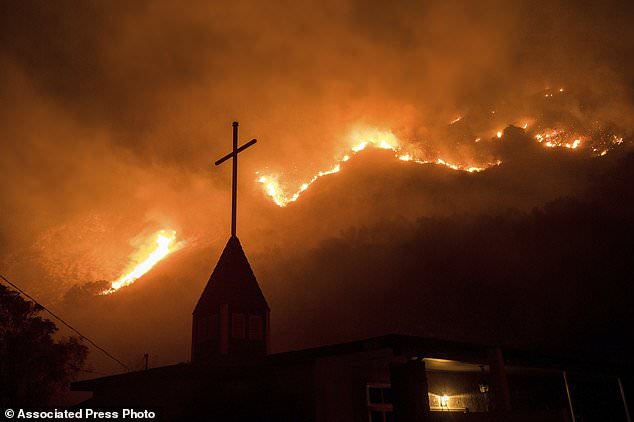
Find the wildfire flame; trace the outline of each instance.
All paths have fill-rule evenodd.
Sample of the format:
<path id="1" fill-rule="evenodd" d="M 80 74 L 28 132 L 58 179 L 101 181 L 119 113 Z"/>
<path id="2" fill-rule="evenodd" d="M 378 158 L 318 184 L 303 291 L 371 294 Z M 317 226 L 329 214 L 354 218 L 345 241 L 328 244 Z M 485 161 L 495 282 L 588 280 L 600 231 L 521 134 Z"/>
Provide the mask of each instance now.
<path id="1" fill-rule="evenodd" d="M 421 154 L 420 150 L 410 144 L 402 143 L 391 131 L 374 128 L 357 128 L 348 134 L 347 141 L 348 147 L 344 155 L 335 156 L 334 164 L 328 169 L 319 171 L 307 180 L 294 188 L 282 182 L 280 174 L 263 174 L 257 172 L 257 182 L 261 184 L 265 194 L 278 206 L 285 207 L 299 199 L 300 195 L 321 177 L 340 172 L 343 164 L 348 161 L 355 155 L 368 148 L 374 148 L 392 151 L 398 160 L 418 164 L 432 164 L 441 165 L 457 171 L 479 172 L 493 166 L 501 164 L 500 160 L 474 164 L 456 163 L 450 162 L 440 157 L 431 157 Z M 596 156 L 604 156 L 615 146 L 621 145 L 624 141 L 623 136 L 612 134 L 610 139 L 605 140 L 603 135 L 597 136 L 592 132 L 580 135 L 577 128 L 556 128 L 540 127 L 539 123 L 535 117 L 523 116 L 513 123 L 528 132 L 532 138 L 546 148 L 591 151 Z M 497 129 L 491 130 L 491 140 L 505 141 L 504 130 Z M 566 90 L 562 87 L 554 90 L 546 87 L 545 98 L 551 98 L 554 94 L 565 95 Z M 465 116 L 459 115 L 449 122 L 450 126 L 462 121 Z M 496 110 L 490 110 L 490 118 L 496 118 Z M 474 143 L 479 143 L 484 139 L 479 136 L 475 138 Z"/>
<path id="2" fill-rule="evenodd" d="M 560 129 L 550 129 L 540 133 L 534 135 L 535 140 L 542 144 L 548 148 L 561 148 L 576 149 L 581 146 L 582 141 L 579 137 L 572 139 L 572 143 L 570 140 L 571 138 L 567 135 L 565 131 Z"/>
<path id="3" fill-rule="evenodd" d="M 350 147 L 347 154 L 335 159 L 335 164 L 329 169 L 320 171 L 307 181 L 301 184 L 295 192 L 290 192 L 280 181 L 280 176 L 275 174 L 261 175 L 256 179 L 263 187 L 265 193 L 280 207 L 285 207 L 299 198 L 301 194 L 305 191 L 318 179 L 324 176 L 337 173 L 341 170 L 342 163 L 346 162 L 354 155 L 370 147 L 393 151 L 397 160 L 419 164 L 433 164 L 442 165 L 455 170 L 471 172 L 478 172 L 493 165 L 499 165 L 500 161 L 480 166 L 467 165 L 452 163 L 441 158 L 431 160 L 422 158 L 412 149 L 406 148 L 392 132 L 388 130 L 367 128 L 352 130 L 348 136 Z"/>
<path id="4" fill-rule="evenodd" d="M 111 294 L 123 287 L 131 285 L 138 279 L 154 267 L 157 263 L 163 259 L 170 253 L 178 249 L 181 244 L 174 244 L 176 237 L 176 232 L 161 230 L 155 234 L 153 243 L 142 248 L 139 253 L 147 256 L 140 262 L 129 272 L 123 275 L 117 280 L 111 283 L 111 287 L 103 291 L 101 294 Z"/>

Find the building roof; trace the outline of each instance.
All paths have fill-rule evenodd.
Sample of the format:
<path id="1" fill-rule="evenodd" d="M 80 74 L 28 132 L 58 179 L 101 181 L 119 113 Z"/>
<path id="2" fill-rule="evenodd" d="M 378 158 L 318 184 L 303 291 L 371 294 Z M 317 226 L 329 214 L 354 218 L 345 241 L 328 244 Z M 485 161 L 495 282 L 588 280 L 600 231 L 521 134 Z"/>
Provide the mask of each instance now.
<path id="1" fill-rule="evenodd" d="M 75 382 L 70 385 L 73 391 L 91 391 L 136 381 L 147 382 L 174 377 L 188 377 L 198 374 L 236 374 L 256 368 L 276 367 L 301 363 L 320 358 L 386 349 L 391 349 L 396 356 L 404 356 L 410 358 L 434 358 L 458 360 L 466 362 L 488 364 L 487 354 L 491 346 L 471 344 L 405 335 L 392 334 L 367 339 L 269 355 L 254 359 L 245 360 L 233 358 L 226 358 L 200 364 L 183 363 L 146 370 Z M 518 350 L 504 349 L 505 365 L 512 366 L 553 370 L 564 370 L 599 371 L 606 373 L 621 373 L 625 368 L 605 362 L 593 362 Z"/>
<path id="2" fill-rule="evenodd" d="M 244 252 L 239 240 L 236 236 L 232 236 L 227 243 L 213 271 L 205 288 L 194 309 L 194 314 L 207 311 L 212 306 L 225 303 L 229 304 L 240 304 L 246 306 L 265 306 L 269 310 L 267 303 Z"/>

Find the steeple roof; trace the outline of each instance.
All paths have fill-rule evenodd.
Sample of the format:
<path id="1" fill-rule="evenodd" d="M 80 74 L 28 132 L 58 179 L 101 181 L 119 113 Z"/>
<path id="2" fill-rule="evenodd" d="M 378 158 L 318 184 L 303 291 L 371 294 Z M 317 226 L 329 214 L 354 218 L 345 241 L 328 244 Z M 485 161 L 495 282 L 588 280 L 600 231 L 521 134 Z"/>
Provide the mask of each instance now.
<path id="1" fill-rule="evenodd" d="M 230 304 L 250 307 L 265 306 L 269 310 L 268 305 L 247 259 L 239 240 L 236 236 L 231 236 L 222 253 L 194 310 L 194 314 L 205 312 L 212 306 L 223 304 Z"/>

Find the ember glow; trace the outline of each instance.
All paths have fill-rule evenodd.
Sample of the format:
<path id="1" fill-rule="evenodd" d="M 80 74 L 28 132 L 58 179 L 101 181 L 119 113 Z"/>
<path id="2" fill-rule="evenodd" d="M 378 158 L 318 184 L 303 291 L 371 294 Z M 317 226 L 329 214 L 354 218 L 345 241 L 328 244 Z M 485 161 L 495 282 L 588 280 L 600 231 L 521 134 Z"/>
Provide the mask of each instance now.
<path id="1" fill-rule="evenodd" d="M 576 149 L 581 146 L 582 142 L 581 138 L 568 135 L 564 130 L 558 129 L 550 129 L 541 133 L 537 133 L 534 137 L 538 142 L 549 148 L 561 148 Z"/>
<path id="2" fill-rule="evenodd" d="M 450 124 L 451 125 L 452 125 L 458 122 L 462 119 L 462 116 L 458 116 L 458 117 L 451 121 Z"/>
<path id="3" fill-rule="evenodd" d="M 347 141 L 350 146 L 346 154 L 335 158 L 335 163 L 331 168 L 320 171 L 293 191 L 289 188 L 287 184 L 282 182 L 278 174 L 259 175 L 257 180 L 263 187 L 265 193 L 278 206 L 285 207 L 299 198 L 301 194 L 309 188 L 315 181 L 324 176 L 337 173 L 341 170 L 342 164 L 350 160 L 352 156 L 368 148 L 384 149 L 394 152 L 396 158 L 401 161 L 410 162 L 418 164 L 433 164 L 445 166 L 454 170 L 472 172 L 478 172 L 493 165 L 500 165 L 499 161 L 483 165 L 468 165 L 450 162 L 441 158 L 430 159 L 424 158 L 412 147 L 408 147 L 395 136 L 391 131 L 372 128 L 358 128 L 351 131 L 347 137 Z"/>
<path id="4" fill-rule="evenodd" d="M 152 237 L 154 241 L 143 247 L 134 255 L 144 257 L 141 261 L 133 267 L 131 271 L 123 275 L 116 281 L 112 282 L 111 287 L 100 294 L 111 294 L 123 287 L 131 285 L 138 279 L 149 271 L 160 261 L 172 252 L 180 248 L 180 244 L 174 244 L 176 237 L 176 232 L 161 230 Z"/>

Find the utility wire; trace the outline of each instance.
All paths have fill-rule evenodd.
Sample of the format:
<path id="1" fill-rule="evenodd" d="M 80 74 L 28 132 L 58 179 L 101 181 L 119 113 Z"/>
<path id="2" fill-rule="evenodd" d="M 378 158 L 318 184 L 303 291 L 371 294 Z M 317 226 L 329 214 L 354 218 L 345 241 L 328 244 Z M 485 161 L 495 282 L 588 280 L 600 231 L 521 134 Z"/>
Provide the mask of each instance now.
<path id="1" fill-rule="evenodd" d="M 4 275 L 0 274 L 0 278 L 3 280 L 20 293 L 29 299 L 67 327 L 79 335 L 81 339 L 86 340 L 90 344 L 103 353 L 108 357 L 116 362 L 128 371 L 131 369 L 126 365 L 103 348 L 98 345 L 93 341 L 81 333 L 60 317 L 41 304 L 31 296 L 6 278 Z"/>
<path id="2" fill-rule="evenodd" d="M 102 372 L 90 370 L 80 369 L 78 370 L 81 372 L 95 374 L 105 376 L 109 375 L 109 374 Z"/>

